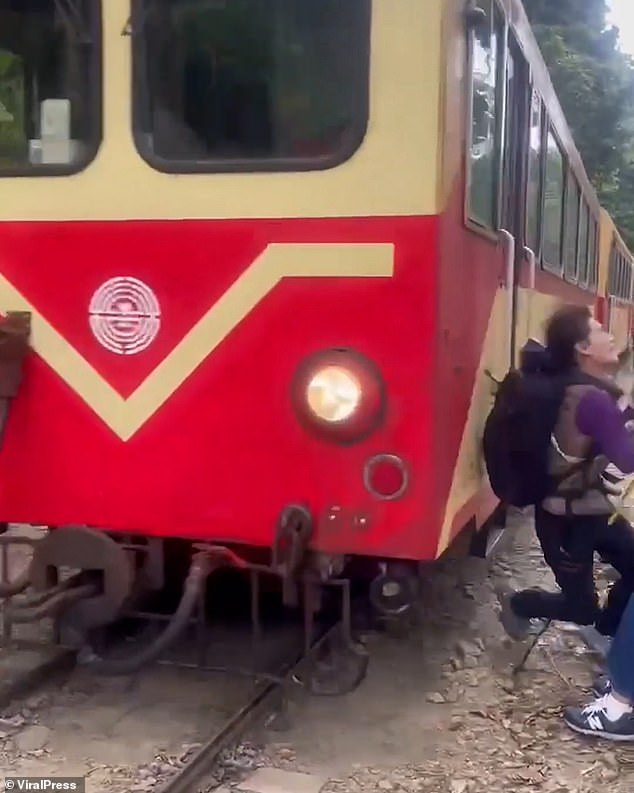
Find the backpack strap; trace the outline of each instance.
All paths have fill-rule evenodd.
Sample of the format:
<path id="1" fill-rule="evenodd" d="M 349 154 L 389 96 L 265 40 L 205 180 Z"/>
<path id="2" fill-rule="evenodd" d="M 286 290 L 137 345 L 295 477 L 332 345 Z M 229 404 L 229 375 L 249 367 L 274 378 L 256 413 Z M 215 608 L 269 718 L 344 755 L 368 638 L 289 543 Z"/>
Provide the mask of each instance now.
<path id="1" fill-rule="evenodd" d="M 570 465 L 568 469 L 561 474 L 550 477 L 553 485 L 552 495 L 555 496 L 558 489 L 566 480 L 580 473 L 582 478 L 581 485 L 558 495 L 564 500 L 567 517 L 573 517 L 572 506 L 573 501 L 582 499 L 590 490 L 595 490 L 605 496 L 608 492 L 599 475 L 591 480 L 592 468 L 599 456 L 597 450 L 592 446 L 584 459 Z M 608 393 L 616 402 L 624 393 L 613 383 L 592 376 L 576 369 L 559 376 L 565 398 L 565 389 L 575 385 L 590 385 Z"/>

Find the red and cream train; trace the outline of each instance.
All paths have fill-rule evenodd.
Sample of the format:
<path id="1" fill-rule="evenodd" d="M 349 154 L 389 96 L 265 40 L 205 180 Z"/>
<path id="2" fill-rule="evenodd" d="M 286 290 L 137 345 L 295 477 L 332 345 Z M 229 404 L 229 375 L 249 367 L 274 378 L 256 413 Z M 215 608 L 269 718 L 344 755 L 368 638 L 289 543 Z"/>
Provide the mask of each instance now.
<path id="1" fill-rule="evenodd" d="M 104 587 L 80 618 L 88 627 L 114 617 L 145 569 L 143 553 L 164 566 L 164 539 L 180 539 L 234 565 L 262 564 L 278 572 L 317 570 L 323 581 L 340 574 L 355 556 L 385 564 L 433 561 L 464 531 L 486 531 L 498 506 L 488 485 L 480 451 L 482 425 L 492 402 L 490 373 L 501 378 L 528 335 L 539 335 L 545 316 L 560 299 L 592 304 L 628 345 L 632 310 L 632 257 L 608 216 L 601 211 L 519 0 L 275 0 L 106 0 L 0 0 L 0 309 L 7 313 L 2 395 L 9 405 L 0 454 L 0 520 L 55 527 L 36 549 L 30 579 L 35 588 L 52 587 L 51 569 L 62 566 L 102 571 Z"/>

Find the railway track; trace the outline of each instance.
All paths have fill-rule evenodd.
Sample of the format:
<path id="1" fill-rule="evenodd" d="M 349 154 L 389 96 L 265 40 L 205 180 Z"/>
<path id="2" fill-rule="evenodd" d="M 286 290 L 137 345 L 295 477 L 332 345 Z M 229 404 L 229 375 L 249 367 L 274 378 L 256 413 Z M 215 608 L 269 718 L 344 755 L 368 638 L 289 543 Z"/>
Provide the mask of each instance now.
<path id="1" fill-rule="evenodd" d="M 104 632 L 95 647 L 101 659 L 66 653 L 45 656 L 3 689 L 0 680 L 0 768 L 15 776 L 87 776 L 87 790 L 132 793 L 139 791 L 191 791 L 213 768 L 220 754 L 263 716 L 283 707 L 289 687 L 303 687 L 313 694 L 340 694 L 355 687 L 365 676 L 368 656 L 351 640 L 349 587 L 334 583 L 341 596 L 341 611 L 326 624 L 281 608 L 277 596 L 264 595 L 262 608 L 252 575 L 249 589 L 235 579 L 224 593 L 216 586 L 210 598 L 215 607 L 207 613 L 204 600 L 198 597 L 198 616 L 185 622 L 179 639 L 145 665 L 128 663 L 131 658 L 145 658 L 175 608 L 169 599 L 153 604 L 159 611 L 131 613 L 115 631 Z M 48 637 L 59 637 L 54 620 L 13 620 L 13 616 L 26 613 L 8 599 L 1 613 L 0 675 L 11 666 L 8 648 L 26 644 L 37 657 Z M 29 549 L 18 545 L 15 561 L 23 567 Z M 4 580 L 11 577 L 5 557 L 2 572 Z M 143 628 L 124 633 L 130 623 Z M 7 696 L 14 701 L 7 709 Z"/>
<path id="2" fill-rule="evenodd" d="M 341 633 L 339 624 L 324 628 L 307 652 L 301 645 L 299 632 L 285 631 L 277 638 L 278 652 L 269 654 L 268 671 L 254 671 L 234 664 L 230 672 L 211 666 L 196 669 L 194 664 L 175 665 L 174 659 L 165 660 L 132 676 L 120 678 L 95 678 L 78 663 L 69 673 L 66 661 L 65 683 L 56 673 L 44 684 L 34 675 L 33 686 L 24 686 L 10 709 L 0 714 L 0 727 L 9 728 L 3 742 L 0 728 L 0 765 L 10 775 L 86 775 L 88 793 L 148 791 L 155 793 L 191 793 L 216 787 L 218 757 L 252 728 L 283 711 L 290 688 L 299 687 L 327 695 L 331 675 L 344 673 L 344 686 L 354 687 L 364 674 L 367 661 L 361 652 L 358 664 L 339 667 L 317 661 L 329 646 L 337 645 Z M 28 743 L 33 734 L 49 735 L 47 742 Z M 251 645 L 243 641 L 237 652 L 248 656 Z M 28 708 L 26 722 L 20 723 L 24 709 Z M 134 743 L 139 744 L 139 756 L 135 758 Z M 229 655 L 235 658 L 238 641 Z M 59 675 L 64 673 L 64 664 L 59 664 Z"/>
<path id="3" fill-rule="evenodd" d="M 303 652 L 294 662 L 279 670 L 279 677 L 262 681 L 247 703 L 233 714 L 207 741 L 191 758 L 176 775 L 172 778 L 160 789 L 160 793 L 193 793 L 197 786 L 212 770 L 221 752 L 233 743 L 237 742 L 249 729 L 271 714 L 284 708 L 286 698 L 285 685 L 301 684 L 301 670 L 309 659 Z M 310 654 L 315 653 L 339 630 L 339 626 L 334 626 L 322 635 L 311 647 Z"/>

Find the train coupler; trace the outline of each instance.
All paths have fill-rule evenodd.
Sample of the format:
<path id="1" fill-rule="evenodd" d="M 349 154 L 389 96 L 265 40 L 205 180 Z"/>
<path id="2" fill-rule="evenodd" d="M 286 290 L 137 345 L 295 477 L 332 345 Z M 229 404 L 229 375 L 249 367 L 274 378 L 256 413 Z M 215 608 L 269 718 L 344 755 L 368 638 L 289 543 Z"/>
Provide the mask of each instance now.
<path id="1" fill-rule="evenodd" d="M 285 606 L 293 608 L 297 607 L 299 603 L 299 582 L 305 568 L 310 542 L 313 536 L 314 522 L 311 514 L 305 507 L 296 505 L 289 505 L 282 512 L 277 524 L 273 546 L 271 563 L 272 571 L 281 577 L 283 588 L 283 601 Z"/>

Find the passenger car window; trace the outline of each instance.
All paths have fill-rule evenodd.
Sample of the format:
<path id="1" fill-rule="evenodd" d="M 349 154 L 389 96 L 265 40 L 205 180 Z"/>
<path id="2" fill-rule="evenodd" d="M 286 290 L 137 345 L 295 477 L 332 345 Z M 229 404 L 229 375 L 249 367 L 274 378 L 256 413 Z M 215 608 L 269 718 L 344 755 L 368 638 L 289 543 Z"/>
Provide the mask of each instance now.
<path id="1" fill-rule="evenodd" d="M 579 230 L 580 190 L 576 178 L 570 170 L 568 176 L 568 183 L 566 197 L 566 211 L 565 234 L 564 257 L 564 271 L 566 276 L 571 279 L 578 278 L 577 257 Z"/>
<path id="2" fill-rule="evenodd" d="M 582 285 L 588 282 L 589 271 L 588 267 L 589 261 L 588 257 L 589 249 L 589 209 L 586 202 L 582 200 L 582 205 L 580 221 L 579 243 L 578 256 L 578 266 L 579 280 Z"/>
<path id="3" fill-rule="evenodd" d="M 369 95 L 370 0 L 214 0 L 147 0 L 135 4 L 133 17 L 135 78 L 134 100 L 136 144 L 144 157 L 156 168 L 174 172 L 305 170 L 330 168 L 349 158 L 360 145 L 367 127 Z"/>
<path id="4" fill-rule="evenodd" d="M 82 169 L 95 155 L 101 139 L 101 29 L 101 4 L 95 0 L 75 0 L 72 4 L 58 0 L 0 0 L 0 176 L 49 174 L 53 172 L 70 173 Z"/>
<path id="5" fill-rule="evenodd" d="M 533 92 L 531 116 L 529 146 L 527 202 L 526 217 L 526 237 L 528 246 L 537 254 L 539 254 L 540 242 L 540 227 L 542 184 L 542 166 L 541 162 L 542 148 L 542 139 L 543 107 L 541 99 L 537 92 Z"/>
<path id="6" fill-rule="evenodd" d="M 487 16 L 470 31 L 471 85 L 471 130 L 469 152 L 468 216 L 473 221 L 486 228 L 495 229 L 497 218 L 497 203 L 499 158 L 500 90 L 500 59 L 499 54 L 503 21 L 495 3 L 490 0 L 479 0 L 478 5 Z"/>
<path id="7" fill-rule="evenodd" d="M 543 252 L 544 265 L 559 271 L 561 266 L 562 246 L 562 232 L 564 189 L 564 163 L 561 151 L 553 133 L 549 131 L 548 138 L 545 177 L 544 235 Z"/>
<path id="8" fill-rule="evenodd" d="M 592 216 L 591 218 L 588 251 L 588 267 L 589 271 L 588 284 L 591 289 L 595 289 L 597 285 L 597 249 L 598 225 Z"/>

